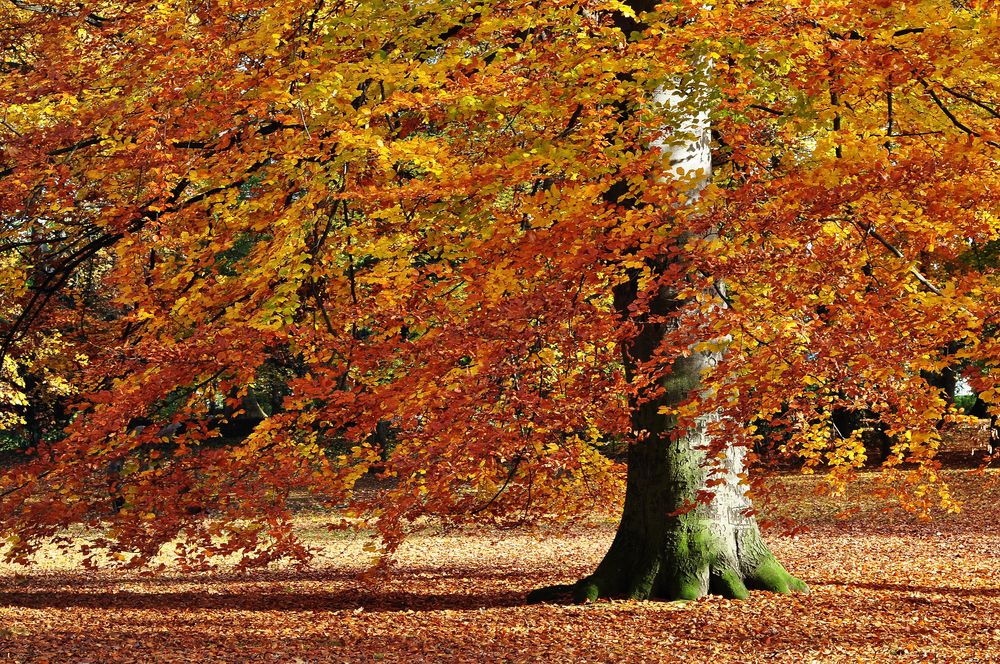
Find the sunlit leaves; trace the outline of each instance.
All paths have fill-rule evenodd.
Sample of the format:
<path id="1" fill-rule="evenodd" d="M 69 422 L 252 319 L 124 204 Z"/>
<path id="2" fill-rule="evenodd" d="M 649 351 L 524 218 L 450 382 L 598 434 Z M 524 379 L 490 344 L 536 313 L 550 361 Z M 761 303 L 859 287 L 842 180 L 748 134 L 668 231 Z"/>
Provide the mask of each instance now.
<path id="1" fill-rule="evenodd" d="M 1000 351 L 995 328 L 998 191 L 997 19 L 991 9 L 930 0 L 907 4 L 838 2 L 666 3 L 643 18 L 643 34 L 624 36 L 619 3 L 262 3 L 238 1 L 208 5 L 108 3 L 88 9 L 109 20 L 4 7 L 19 38 L 1 37 L 0 311 L 5 373 L 33 374 L 53 396 L 83 395 L 74 415 L 61 415 L 66 434 L 4 477 L 6 527 L 28 544 L 72 521 L 114 521 L 120 553 L 149 559 L 160 544 L 184 535 L 207 550 L 305 557 L 288 532 L 284 502 L 291 491 L 309 490 L 378 528 L 392 546 L 421 515 L 513 522 L 608 507 L 621 486 L 613 458 L 629 441 L 628 396 L 648 396 L 677 354 L 726 348 L 722 361 L 683 415 L 719 409 L 726 435 L 747 443 L 752 422 L 787 414 L 787 448 L 810 468 L 831 464 L 844 479 L 868 458 L 858 436 L 831 436 L 830 415 L 837 408 L 869 409 L 894 440 L 889 463 L 933 481 L 940 426 L 953 414 L 923 374 L 957 366 L 991 404 Z M 619 345 L 647 313 L 649 295 L 665 285 L 690 300 L 656 357 L 627 385 Z M 664 156 L 687 141 L 686 119 L 699 112 L 713 117 L 715 176 L 694 205 L 690 190 L 699 173 L 678 175 Z M 222 440 L 253 390 L 275 395 L 254 430 Z M 634 278 L 640 293 L 629 312 L 615 311 L 611 290 Z M 376 496 L 354 488 L 370 472 L 391 479 Z M 668 86 L 684 89 L 684 103 L 654 103 Z M 109 481 L 117 464 L 138 464 L 135 471 Z M 235 524 L 260 515 L 261 529 Z"/>

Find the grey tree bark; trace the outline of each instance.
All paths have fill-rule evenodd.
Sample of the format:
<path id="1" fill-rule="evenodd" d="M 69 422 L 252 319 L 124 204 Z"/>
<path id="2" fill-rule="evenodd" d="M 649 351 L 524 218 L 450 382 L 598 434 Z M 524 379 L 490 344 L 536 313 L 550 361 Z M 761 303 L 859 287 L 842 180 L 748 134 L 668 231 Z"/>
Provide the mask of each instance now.
<path id="1" fill-rule="evenodd" d="M 752 503 L 739 477 L 744 473 L 745 449 L 736 445 L 726 445 L 721 471 L 711 476 L 722 482 L 710 488 L 707 484 L 713 464 L 706 456 L 709 423 L 717 416 L 711 413 L 704 415 L 692 430 L 678 431 L 675 416 L 660 413 L 661 407 L 679 405 L 702 386 L 702 372 L 720 358 L 716 353 L 695 353 L 675 360 L 668 375 L 662 380 L 663 394 L 652 401 L 632 403 L 632 425 L 639 439 L 631 445 L 627 458 L 627 489 L 621 522 L 609 551 L 593 573 L 575 584 L 541 589 L 529 595 L 529 601 L 543 601 L 570 593 L 575 601 L 591 601 L 600 597 L 656 598 L 686 601 L 710 594 L 743 599 L 754 589 L 777 592 L 806 591 L 806 585 L 785 570 L 764 542 L 756 520 L 750 513 Z M 636 365 L 651 358 L 667 330 L 664 323 L 646 323 L 625 351 L 627 372 L 630 378 Z M 664 291 L 658 295 L 650 313 L 658 316 L 670 313 L 685 305 Z M 616 303 L 623 307 L 635 294 L 623 288 L 616 293 Z M 708 504 L 697 504 L 697 496 L 702 489 L 715 493 Z"/>

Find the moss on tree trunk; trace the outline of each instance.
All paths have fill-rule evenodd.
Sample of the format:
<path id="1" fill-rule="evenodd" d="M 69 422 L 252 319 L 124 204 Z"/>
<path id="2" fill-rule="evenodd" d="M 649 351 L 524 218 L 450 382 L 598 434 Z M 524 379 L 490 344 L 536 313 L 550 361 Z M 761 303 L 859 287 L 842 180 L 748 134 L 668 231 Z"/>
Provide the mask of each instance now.
<path id="1" fill-rule="evenodd" d="M 629 448 L 627 488 L 621 524 L 609 551 L 593 573 L 572 586 L 544 588 L 529 594 L 529 601 L 542 601 L 569 593 L 577 601 L 589 601 L 601 597 L 653 598 L 690 600 L 709 594 L 742 599 L 753 589 L 782 592 L 807 590 L 805 584 L 785 571 L 764 542 L 754 516 L 750 515 L 751 502 L 739 478 L 744 472 L 745 449 L 728 445 L 723 459 L 706 460 L 707 428 L 714 415 L 705 415 L 691 431 L 677 432 L 674 416 L 659 413 L 661 407 L 681 404 L 694 391 L 700 389 L 703 369 L 719 358 L 710 354 L 696 353 L 677 359 L 662 382 L 663 392 L 656 400 L 632 403 L 632 423 L 640 438 Z M 663 337 L 665 323 L 641 324 L 639 334 L 625 350 L 627 374 L 632 381 L 638 363 L 651 358 Z M 662 291 L 650 311 L 658 317 L 678 310 L 683 304 Z M 711 488 L 713 499 L 690 509 L 714 469 L 713 478 L 724 480 Z M 616 291 L 616 301 L 622 309 L 634 299 L 634 283 L 631 290 Z"/>
<path id="2" fill-rule="evenodd" d="M 590 601 L 600 597 L 653 598 L 690 600 L 709 594 L 743 599 L 754 589 L 782 592 L 806 589 L 803 583 L 786 572 L 764 543 L 754 517 L 745 514 L 750 505 L 730 466 L 727 470 L 727 484 L 716 487 L 712 502 L 674 516 L 703 486 L 705 473 L 701 462 L 704 455 L 696 447 L 704 442 L 704 428 L 673 441 L 651 436 L 635 444 L 629 453 L 629 478 L 622 520 L 610 549 L 594 573 L 567 589 L 576 601 Z M 738 450 L 729 450 L 734 459 L 727 459 L 727 464 L 740 458 Z M 547 594 L 543 590 L 529 599 L 544 600 Z"/>
<path id="3" fill-rule="evenodd" d="M 754 517 L 745 514 L 751 503 L 733 473 L 742 456 L 736 448 L 728 451 L 726 484 L 715 487 L 716 494 L 711 502 L 675 516 L 704 484 L 703 453 L 696 447 L 704 442 L 704 428 L 672 441 L 662 436 L 651 436 L 633 445 L 628 456 L 629 476 L 623 516 L 615 538 L 606 556 L 591 575 L 571 586 L 542 589 L 531 594 L 528 601 L 542 601 L 570 593 L 575 601 L 591 601 L 603 596 L 642 599 L 692 600 L 710 593 L 743 600 L 753 589 L 777 592 L 805 591 L 806 585 L 786 572 L 765 544 Z"/>

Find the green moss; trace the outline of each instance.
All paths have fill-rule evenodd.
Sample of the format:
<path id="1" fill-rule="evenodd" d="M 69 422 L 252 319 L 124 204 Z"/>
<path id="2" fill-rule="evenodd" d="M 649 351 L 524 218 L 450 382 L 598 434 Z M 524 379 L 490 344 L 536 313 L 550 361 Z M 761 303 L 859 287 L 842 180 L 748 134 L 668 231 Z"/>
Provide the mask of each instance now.
<path id="1" fill-rule="evenodd" d="M 728 599 L 735 599 L 744 600 L 749 596 L 749 592 L 740 575 L 733 569 L 727 566 L 719 571 L 713 572 L 710 578 L 710 592 L 719 595 Z"/>
<path id="2" fill-rule="evenodd" d="M 667 599 L 693 600 L 697 599 L 703 595 L 702 585 L 698 578 L 692 575 L 683 575 L 678 581 L 677 586 L 676 597 L 668 597 Z"/>
<path id="3" fill-rule="evenodd" d="M 788 573 L 772 555 L 765 556 L 751 575 L 744 579 L 738 570 L 714 553 L 715 543 L 711 532 L 703 527 L 676 535 L 674 550 L 664 558 L 653 560 L 644 565 L 622 563 L 611 568 L 607 567 L 573 585 L 556 585 L 530 592 L 526 600 L 531 603 L 573 600 L 578 603 L 593 602 L 602 597 L 623 596 L 633 599 L 649 599 L 657 596 L 671 601 L 689 601 L 698 599 L 707 592 L 730 599 L 747 599 L 750 588 L 781 593 L 808 591 L 806 585 Z M 707 589 L 704 584 L 704 575 L 709 572 Z"/>
<path id="4" fill-rule="evenodd" d="M 789 580 L 788 584 L 791 590 L 794 592 L 808 593 L 809 591 L 808 585 L 803 581 L 793 576 L 789 575 Z"/>
<path id="5" fill-rule="evenodd" d="M 686 529 L 679 529 L 674 540 L 673 539 L 674 544 L 673 551 L 676 555 L 681 555 L 687 553 L 688 549 L 688 534 Z"/>
<path id="6" fill-rule="evenodd" d="M 600 590 L 597 583 L 590 579 L 584 579 L 575 586 L 573 593 L 573 598 L 575 602 L 580 603 L 592 602 L 597 600 L 600 596 Z"/>
<path id="7" fill-rule="evenodd" d="M 715 541 L 713 535 L 707 526 L 702 523 L 698 523 L 694 525 L 692 535 L 690 539 L 689 554 L 696 557 L 701 561 L 710 561 L 715 548 Z"/>
<path id="8" fill-rule="evenodd" d="M 747 585 L 754 589 L 783 593 L 788 593 L 793 591 L 806 592 L 807 588 L 805 583 L 789 574 L 774 557 L 769 555 L 765 557 L 758 567 L 747 579 Z"/>

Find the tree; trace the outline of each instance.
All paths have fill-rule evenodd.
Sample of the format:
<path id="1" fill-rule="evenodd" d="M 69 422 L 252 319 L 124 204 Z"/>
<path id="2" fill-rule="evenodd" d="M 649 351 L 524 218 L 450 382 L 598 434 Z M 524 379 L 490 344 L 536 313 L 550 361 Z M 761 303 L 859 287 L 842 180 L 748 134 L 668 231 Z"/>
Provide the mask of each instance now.
<path id="1" fill-rule="evenodd" d="M 827 461 L 837 487 L 866 457 L 860 437 L 831 438 L 830 416 L 838 408 L 871 409 L 896 442 L 887 461 L 886 486 L 911 509 L 952 506 L 935 470 L 939 420 L 956 417 L 924 375 L 954 365 L 985 367 L 978 388 L 985 401 L 1000 352 L 987 324 L 997 298 L 994 268 L 962 260 L 997 239 L 995 55 L 989 47 L 999 25 L 990 3 L 787 3 L 614 2 L 344 3 L 240 0 L 194 6 L 109 3 L 91 8 L 18 2 L 3 7 L 3 150 L 0 157 L 1 270 L 14 276 L 0 296 L 0 353 L 7 390 L 22 391 L 45 339 L 65 343 L 57 373 L 80 395 L 64 437 L 40 441 L 2 477 L 0 528 L 8 537 L 7 557 L 22 560 L 68 523 L 103 525 L 108 533 L 91 549 L 139 565 L 181 536 L 180 558 L 196 566 L 219 554 L 242 554 L 244 565 L 309 554 L 291 531 L 287 496 L 306 489 L 330 506 L 348 504 L 345 522 L 376 525 L 390 552 L 420 515 L 507 523 L 580 514 L 621 491 L 617 467 L 600 449 L 610 435 L 629 440 L 625 514 L 614 545 L 596 573 L 573 587 L 578 599 L 615 595 L 681 597 L 801 588 L 769 553 L 753 518 L 744 468 L 756 421 L 783 419 L 808 470 Z M 240 440 L 224 440 L 220 412 L 232 418 L 281 366 L 284 401 Z M 701 143 L 710 122 L 714 170 L 679 173 L 664 160 Z M 387 479 L 375 496 L 352 489 L 374 464 Z M 394 423 L 393 448 L 371 435 L 381 421 Z"/>
<path id="2" fill-rule="evenodd" d="M 702 387 L 702 376 L 723 357 L 721 348 L 694 348 L 688 353 L 671 352 L 671 364 L 656 383 L 653 399 L 639 393 L 630 398 L 631 424 L 637 438 L 629 448 L 627 460 L 627 487 L 621 523 L 611 548 L 594 573 L 574 585 L 539 589 L 528 600 L 542 600 L 567 589 L 579 601 L 622 595 L 635 598 L 695 599 L 710 592 L 742 599 L 748 595 L 748 587 L 781 592 L 805 589 L 805 584 L 788 574 L 763 542 L 742 477 L 745 473 L 745 450 L 733 443 L 723 445 L 722 462 L 709 466 L 706 452 L 712 448 L 709 429 L 715 413 L 700 413 L 694 424 L 680 427 L 674 409 L 690 401 Z M 695 199 L 711 177 L 708 71 L 712 64 L 697 54 L 696 69 L 675 82 L 678 88 L 660 87 L 653 102 L 681 108 L 685 119 L 659 147 L 668 166 L 660 177 L 675 177 L 687 183 L 687 199 Z M 661 283 L 649 294 L 650 302 L 636 322 L 637 330 L 622 346 L 627 381 L 635 385 L 644 365 L 656 359 L 671 331 L 683 324 L 684 313 L 693 303 L 680 296 L 677 285 Z M 615 308 L 627 321 L 639 295 L 639 270 L 634 270 L 627 282 L 616 287 Z M 669 257 L 651 256 L 644 267 L 656 278 L 676 266 L 686 271 L 683 249 Z M 624 31 L 639 26 L 626 19 L 616 22 Z M 724 284 L 712 284 L 721 296 Z"/>

